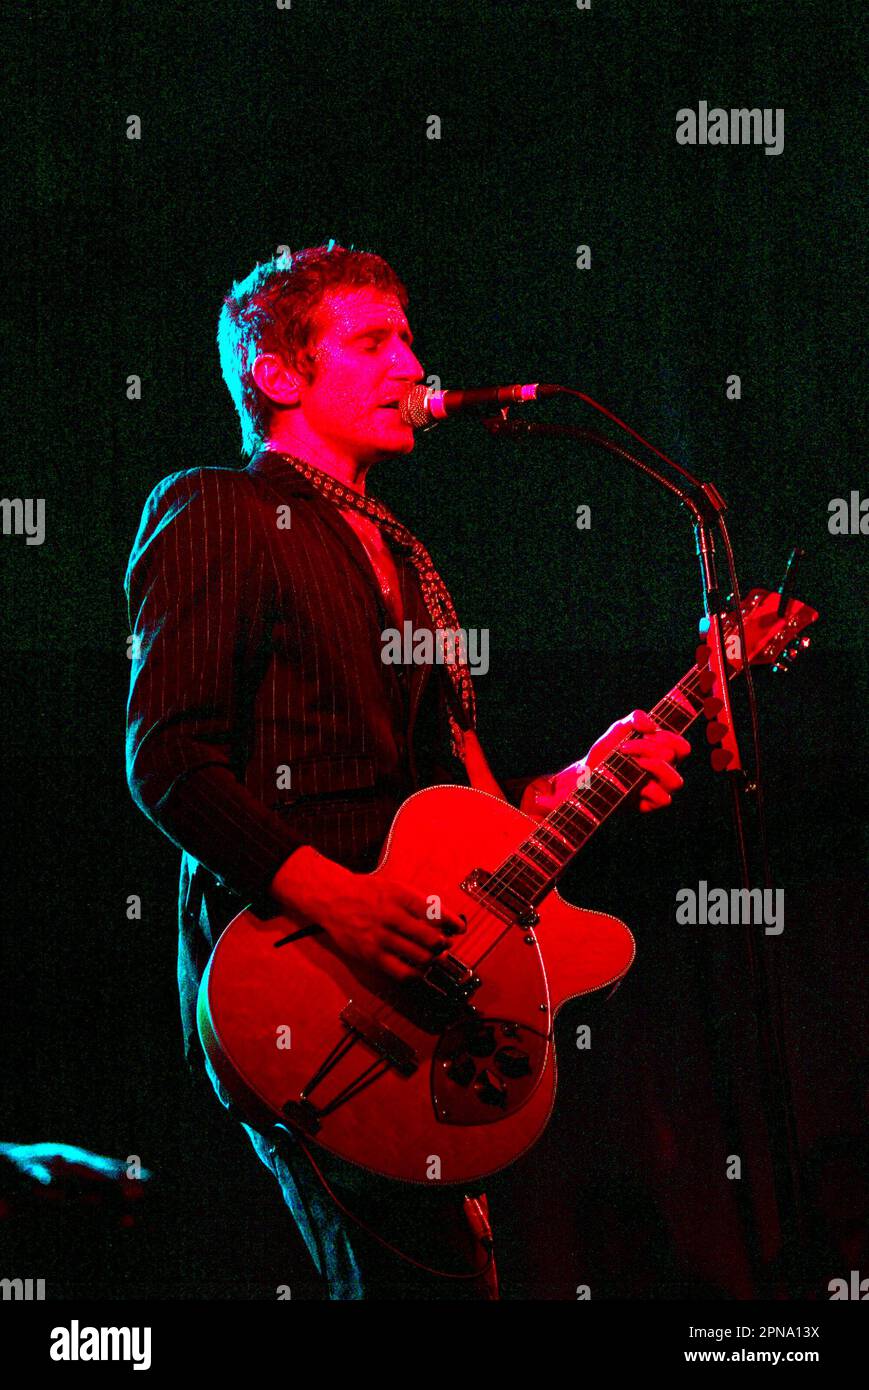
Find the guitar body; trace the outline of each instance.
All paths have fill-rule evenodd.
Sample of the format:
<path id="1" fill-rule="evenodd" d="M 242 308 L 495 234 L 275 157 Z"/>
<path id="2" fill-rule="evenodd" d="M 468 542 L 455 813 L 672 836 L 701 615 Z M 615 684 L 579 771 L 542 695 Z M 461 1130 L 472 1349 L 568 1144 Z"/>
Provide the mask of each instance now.
<path id="1" fill-rule="evenodd" d="M 391 1179 L 428 1184 L 436 1162 L 441 1184 L 465 1183 L 506 1167 L 534 1144 L 549 1121 L 556 1088 L 554 1017 L 566 1000 L 612 984 L 625 975 L 635 957 L 634 937 L 618 918 L 569 906 L 553 888 L 536 906 L 537 921 L 522 926 L 465 883 L 476 869 L 492 873 L 533 831 L 536 823 L 506 802 L 473 788 L 433 787 L 411 796 L 397 812 L 377 867 L 441 898 L 445 910 L 464 914 L 468 925 L 430 969 L 409 985 L 393 985 L 338 950 L 323 931 L 281 915 L 266 920 L 245 909 L 230 923 L 215 946 L 199 991 L 199 1034 L 213 1067 L 246 1121 L 267 1134 L 280 1122 L 343 1159 Z"/>
<path id="2" fill-rule="evenodd" d="M 635 954 L 631 931 L 615 917 L 571 907 L 552 886 L 591 835 L 646 776 L 630 756 L 631 735 L 626 735 L 577 790 L 540 823 L 486 792 L 460 787 L 435 787 L 417 793 L 400 806 L 376 868 L 417 886 L 438 916 L 437 898 L 448 913 L 465 916 L 468 929 L 408 985 L 391 985 L 363 964 L 345 957 L 321 929 L 281 915 L 265 920 L 248 909 L 233 919 L 215 946 L 199 990 L 198 1021 L 201 1040 L 216 1073 L 251 1126 L 267 1134 L 282 1124 L 345 1160 L 388 1178 L 411 1182 L 457 1184 L 486 1176 L 512 1163 L 536 1142 L 550 1117 L 555 1093 L 554 1018 L 565 1001 L 615 983 L 628 971 Z M 770 665 L 793 659 L 811 640 L 799 635 L 819 614 L 791 596 L 787 581 L 779 592 L 752 589 L 737 615 L 727 613 L 721 633 L 730 645 L 698 648 L 703 664 L 694 666 L 650 712 L 661 727 L 681 734 L 704 711 L 710 743 L 725 739 L 716 767 L 734 760 L 726 745 L 730 715 L 720 687 L 748 664 Z"/>

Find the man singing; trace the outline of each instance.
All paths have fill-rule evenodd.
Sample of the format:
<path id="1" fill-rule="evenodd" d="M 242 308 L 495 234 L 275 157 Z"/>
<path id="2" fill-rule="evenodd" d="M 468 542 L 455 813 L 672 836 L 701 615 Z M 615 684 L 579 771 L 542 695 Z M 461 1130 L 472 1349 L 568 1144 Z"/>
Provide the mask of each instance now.
<path id="1" fill-rule="evenodd" d="M 476 734 L 474 689 L 459 642 L 448 661 L 407 667 L 383 660 L 386 629 L 445 631 L 459 627 L 450 596 L 422 543 L 366 490 L 371 465 L 414 450 L 414 430 L 403 422 L 396 403 L 423 376 L 406 315 L 408 292 L 381 257 L 330 243 L 259 265 L 225 299 L 217 329 L 222 371 L 240 418 L 246 468 L 218 468 L 189 457 L 189 467 L 162 480 L 147 501 L 125 580 L 134 643 L 127 734 L 128 784 L 138 806 L 181 848 L 179 978 L 186 1056 L 191 1067 L 204 1064 L 222 1103 L 230 1103 L 196 1038 L 196 997 L 211 950 L 224 927 L 248 902 L 318 923 L 341 951 L 380 971 L 385 981 L 404 981 L 421 972 L 465 925 L 447 910 L 433 923 L 423 888 L 386 873 L 371 875 L 395 812 L 414 789 L 459 780 L 503 798 Z M 422 1188 L 377 1177 L 317 1149 L 318 1174 L 292 1136 L 278 1142 L 244 1125 L 256 1152 L 274 1174 L 331 1298 L 493 1299 L 498 1289 L 485 1194 L 472 1188 Z M 631 731 L 630 754 L 647 775 L 637 799 L 642 812 L 666 805 L 683 781 L 673 765 L 690 751 L 687 742 L 638 711 L 611 726 L 584 758 L 552 776 L 504 783 L 509 800 L 539 818 L 574 792 L 584 768 L 595 766 Z"/>

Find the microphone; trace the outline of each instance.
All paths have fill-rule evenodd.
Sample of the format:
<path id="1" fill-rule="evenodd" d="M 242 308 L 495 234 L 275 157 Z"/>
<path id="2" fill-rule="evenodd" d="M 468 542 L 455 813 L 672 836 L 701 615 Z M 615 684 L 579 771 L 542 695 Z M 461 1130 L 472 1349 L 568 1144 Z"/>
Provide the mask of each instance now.
<path id="1" fill-rule="evenodd" d="M 464 411 L 521 404 L 553 396 L 563 390 L 560 386 L 536 383 L 462 390 L 434 390 L 419 384 L 410 387 L 399 401 L 399 413 L 403 422 L 416 428 L 432 425 Z"/>

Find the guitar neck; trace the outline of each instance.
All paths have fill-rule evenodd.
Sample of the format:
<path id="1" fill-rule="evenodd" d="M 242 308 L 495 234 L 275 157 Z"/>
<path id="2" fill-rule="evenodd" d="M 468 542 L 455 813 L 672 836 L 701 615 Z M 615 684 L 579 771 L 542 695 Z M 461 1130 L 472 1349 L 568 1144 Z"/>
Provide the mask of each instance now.
<path id="1" fill-rule="evenodd" d="M 503 889 L 503 907 L 513 910 L 517 897 L 532 906 L 542 899 L 601 824 L 646 778 L 646 774 L 624 751 L 635 736 L 632 732 L 584 781 L 569 798 L 560 804 L 496 870 L 486 876 L 486 895 L 493 898 Z M 766 665 L 794 658 L 800 647 L 808 646 L 811 639 L 798 635 L 818 618 L 818 612 L 783 592 L 753 588 L 742 603 L 737 653 L 745 649 L 745 659 L 724 660 L 728 681 L 741 672 L 746 663 Z M 722 708 L 721 691 L 708 666 L 695 666 L 649 711 L 659 727 L 681 734 L 696 720 L 708 698 L 707 714 Z M 737 636 L 737 625 L 729 614 L 725 626 L 730 636 Z"/>
<path id="2" fill-rule="evenodd" d="M 499 881 L 509 884 L 510 890 L 533 905 L 548 893 L 566 868 L 600 826 L 648 776 L 622 750 L 624 743 L 596 767 L 581 786 L 536 827 L 534 831 L 498 868 L 492 876 L 488 892 L 496 894 Z M 699 668 L 695 665 L 650 711 L 652 718 L 663 728 L 680 734 L 696 720 L 703 707 Z"/>

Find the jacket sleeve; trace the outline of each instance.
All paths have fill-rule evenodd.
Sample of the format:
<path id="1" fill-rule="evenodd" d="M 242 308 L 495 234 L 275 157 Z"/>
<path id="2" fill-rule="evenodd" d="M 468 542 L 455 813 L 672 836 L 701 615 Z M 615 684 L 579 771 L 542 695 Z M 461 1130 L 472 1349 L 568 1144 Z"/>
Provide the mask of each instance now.
<path id="1" fill-rule="evenodd" d="M 512 803 L 515 807 L 520 808 L 524 793 L 531 783 L 539 780 L 539 774 L 529 774 L 521 777 L 500 779 L 500 784 L 508 801 Z"/>
<path id="2" fill-rule="evenodd" d="M 204 864 L 225 887 L 251 902 L 261 898 L 284 859 L 303 843 L 282 818 L 251 793 L 237 775 L 245 763 L 242 743 L 251 668 L 266 639 L 266 617 L 274 589 L 267 540 L 245 474 L 227 469 L 199 469 L 169 476 L 148 497 L 124 581 L 132 636 L 132 664 L 126 740 L 128 786 L 138 807 L 176 844 Z"/>
<path id="3" fill-rule="evenodd" d="M 471 785 L 467 769 L 453 756 L 444 756 L 432 765 L 431 780 L 432 784 L 448 784 Z M 529 774 L 524 776 L 512 778 L 500 777 L 496 779 L 506 798 L 514 807 L 519 808 L 526 789 L 531 783 L 538 780 L 538 774 Z M 448 727 L 444 718 L 444 729 L 443 742 L 448 744 L 449 738 Z M 444 700 L 444 712 L 448 708 Z"/>

